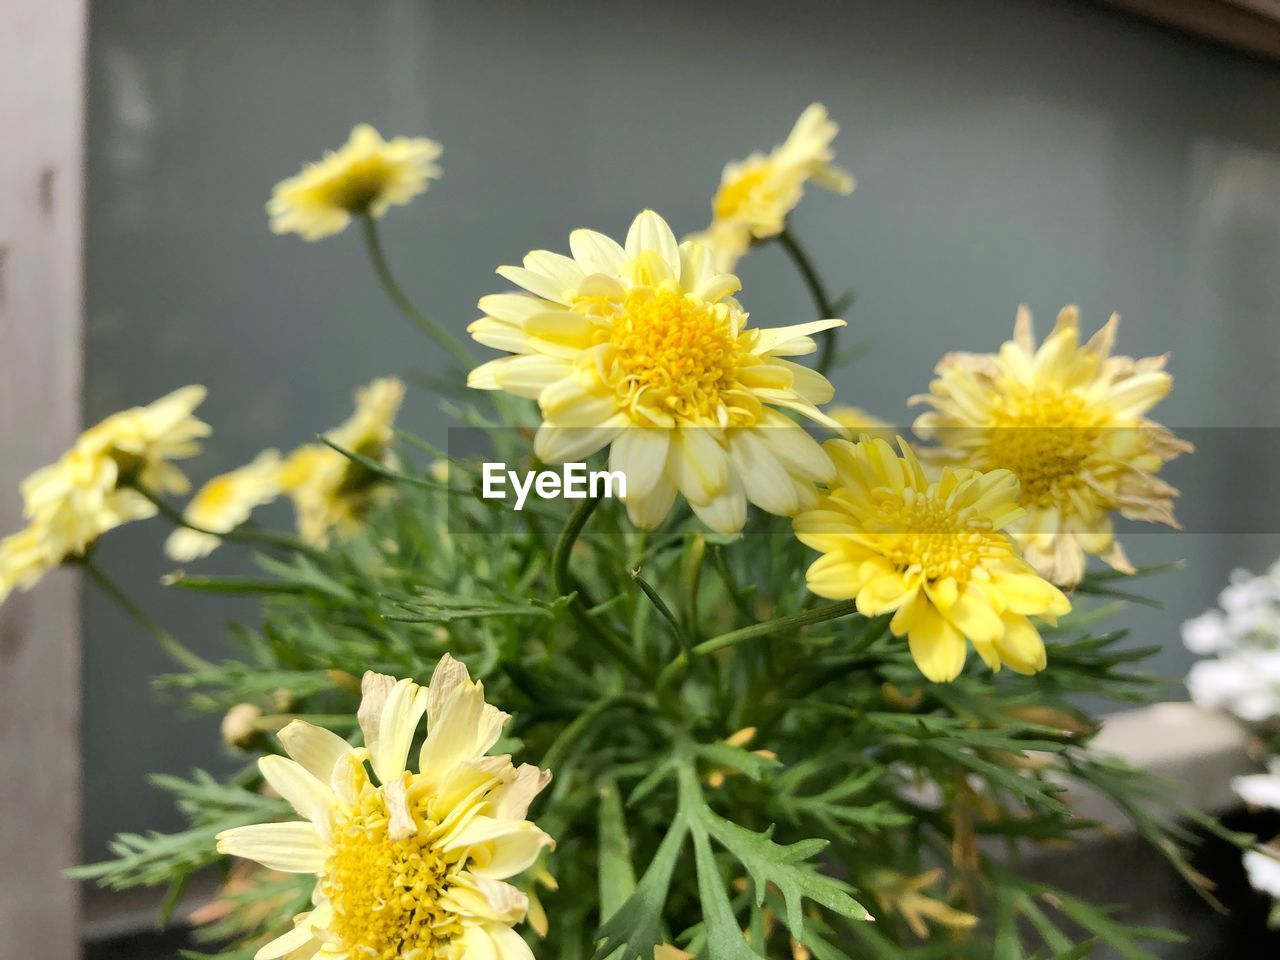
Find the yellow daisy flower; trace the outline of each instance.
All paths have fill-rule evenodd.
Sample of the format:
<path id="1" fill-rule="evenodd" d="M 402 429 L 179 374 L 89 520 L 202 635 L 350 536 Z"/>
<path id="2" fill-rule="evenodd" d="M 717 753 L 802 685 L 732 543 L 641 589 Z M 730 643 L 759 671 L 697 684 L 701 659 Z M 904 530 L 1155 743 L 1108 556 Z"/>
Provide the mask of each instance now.
<path id="1" fill-rule="evenodd" d="M 307 165 L 300 174 L 278 183 L 267 206 L 273 232 L 280 234 L 294 232 L 311 242 L 343 231 L 354 215 L 368 214 L 378 219 L 393 205 L 403 205 L 428 188 L 429 181 L 440 177 L 441 171 L 435 162 L 443 152 L 441 146 L 431 139 L 398 137 L 386 142 L 371 125 L 361 124 L 354 128 L 347 143 L 335 152 L 329 152 L 321 161 Z"/>
<path id="2" fill-rule="evenodd" d="M 116 413 L 84 432 L 57 462 L 34 472 L 20 485 L 28 527 L 0 541 L 0 602 L 16 587 L 28 590 L 47 572 L 70 558 L 82 556 L 100 536 L 121 524 L 154 516 L 157 508 L 131 485 L 139 485 L 154 493 L 187 492 L 188 479 L 171 461 L 192 456 L 200 451 L 199 441 L 212 431 L 192 413 L 205 396 L 204 387 L 188 386 L 147 405 Z"/>
<path id="3" fill-rule="evenodd" d="M 297 514 L 299 533 L 304 541 L 315 546 L 326 546 L 331 529 L 348 529 L 354 526 L 382 485 L 378 476 L 330 447 L 320 444 L 309 444 L 294 451 L 286 460 L 279 474 L 280 488 L 293 500 Z M 327 434 L 329 440 L 346 450 L 380 462 L 387 461 L 389 447 L 394 435 L 392 426 L 403 399 L 404 385 L 398 378 L 378 378 L 356 392 L 356 411 L 344 424 Z"/>
<path id="4" fill-rule="evenodd" d="M 835 155 L 831 146 L 840 128 L 829 119 L 825 106 L 815 103 L 805 109 L 785 142 L 766 154 L 758 151 L 742 161 L 729 163 L 724 169 L 720 186 L 712 202 L 713 220 L 705 231 L 690 238 L 706 244 L 713 250 L 717 269 L 731 272 L 754 240 L 772 237 L 782 232 L 788 215 L 802 199 L 805 183 L 810 181 L 840 194 L 849 194 L 854 188 L 854 179 L 848 172 L 832 164 Z"/>
<path id="5" fill-rule="evenodd" d="M 814 352 L 813 333 L 845 324 L 836 318 L 774 329 L 748 329 L 747 314 L 731 295 L 741 287 L 737 277 L 715 271 L 708 248 L 690 241 L 679 245 L 666 222 L 650 210 L 635 218 L 623 246 L 595 231 L 577 230 L 570 235 L 572 258 L 541 250 L 528 254 L 523 267 L 503 266 L 497 272 L 530 293 L 489 295 L 478 302 L 485 316 L 468 327 L 476 341 L 512 354 L 476 367 L 468 377 L 469 386 L 537 399 L 544 419 L 535 439 L 535 453 L 546 463 L 577 462 L 610 444 L 610 468 L 627 476 L 625 503 L 634 524 L 651 529 L 663 521 L 679 491 L 709 528 L 730 533 L 743 527 L 748 500 L 770 513 L 791 515 L 817 499 L 813 483 L 831 478 L 832 468 L 817 442 L 776 407 L 792 411 L 839 430 L 839 426 L 817 408 L 834 394 L 831 384 L 819 373 L 783 358 Z"/>
<path id="6" fill-rule="evenodd" d="M 806 572 L 810 591 L 830 599 L 856 599 L 858 611 L 869 617 L 893 612 L 890 628 L 895 637 L 907 635 L 912 656 L 923 674 L 935 683 L 953 680 L 965 665 L 967 637 L 992 670 L 1007 665 L 1018 673 L 1035 673 L 1047 665 L 1044 645 L 1031 615 L 1052 622 L 1071 608 L 1066 596 L 1019 557 L 1016 546 L 1003 530 L 1020 516 L 1018 479 L 1006 469 L 985 472 L 946 466 L 937 481 L 930 483 L 910 447 L 900 439 L 901 457 L 882 439 L 866 439 L 856 444 L 834 439 L 825 444 L 838 472 L 817 509 L 800 514 L 794 521 L 797 538 L 823 554 Z"/>
<path id="7" fill-rule="evenodd" d="M 312 909 L 295 917 L 293 928 L 258 951 L 256 960 L 361 957 L 370 960 L 491 958 L 495 960 L 532 960 L 532 953 L 512 926 L 526 917 L 527 897 L 505 881 L 531 866 L 551 839 L 525 817 L 530 803 L 551 777 L 531 764 L 514 767 L 509 756 L 486 757 L 510 717 L 485 702 L 482 684 L 471 681 L 465 667 L 446 653 L 427 686 L 366 672 L 358 718 L 366 745 L 356 748 L 327 730 L 296 719 L 278 734 L 291 759 L 269 755 L 258 762 L 264 778 L 305 819 L 233 828 L 217 835 L 218 852 L 253 860 L 270 869 L 317 876 Z M 415 773 L 407 765 L 410 747 L 424 713 L 428 726 Z"/>
<path id="8" fill-rule="evenodd" d="M 198 529 L 180 528 L 174 531 L 167 540 L 165 550 L 170 559 L 180 562 L 189 562 L 206 556 L 220 545 L 222 539 L 214 534 L 230 532 L 245 522 L 255 508 L 270 502 L 280 494 L 281 459 L 278 451 L 271 449 L 260 454 L 250 464 L 213 478 L 203 485 L 184 510 L 184 519 Z"/>
<path id="9" fill-rule="evenodd" d="M 956 353 L 940 361 L 929 393 L 911 399 L 934 408 L 916 418 L 916 434 L 941 444 L 940 456 L 974 469 L 1008 468 L 1020 478 L 1025 516 L 1012 527 L 1027 559 L 1049 580 L 1070 587 L 1083 577 L 1087 555 L 1097 555 L 1122 573 L 1134 570 L 1113 533 L 1113 511 L 1127 518 L 1177 526 L 1172 507 L 1178 491 L 1156 476 L 1165 463 L 1193 447 L 1144 415 L 1171 391 L 1172 377 L 1163 370 L 1167 357 L 1134 358 L 1112 355 L 1118 321 L 1116 314 L 1085 344 L 1080 345 L 1077 308 L 1064 307 L 1050 336 L 1037 350 L 1030 313 L 1023 306 L 1017 316 L 1014 337 L 994 355 Z"/>

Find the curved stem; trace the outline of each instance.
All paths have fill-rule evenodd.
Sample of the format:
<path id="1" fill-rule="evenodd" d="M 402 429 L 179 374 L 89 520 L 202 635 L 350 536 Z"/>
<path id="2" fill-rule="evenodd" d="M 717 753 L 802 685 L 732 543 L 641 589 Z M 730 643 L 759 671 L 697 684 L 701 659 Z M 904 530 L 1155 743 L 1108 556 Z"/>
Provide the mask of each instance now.
<path id="1" fill-rule="evenodd" d="M 376 222 L 367 212 L 362 218 L 367 250 L 374 270 L 387 296 L 407 319 L 443 347 L 464 370 L 474 366 L 477 362 L 466 346 L 435 321 L 421 312 L 406 295 L 391 272 L 383 250 Z"/>
<path id="2" fill-rule="evenodd" d="M 807 287 L 819 314 L 819 319 L 831 319 L 835 317 L 836 310 L 814 265 L 789 229 L 784 229 L 778 236 L 779 241 L 799 271 Z M 835 349 L 837 337 L 837 328 L 821 331 L 820 355 L 815 367 L 818 372 L 824 374 L 829 370 L 835 358 Z"/>
<path id="3" fill-rule="evenodd" d="M 570 612 L 595 640 L 605 647 L 621 663 L 641 680 L 648 681 L 651 677 L 650 671 L 640 661 L 634 651 L 587 613 L 580 592 L 573 583 L 569 570 L 569 562 L 573 547 L 591 515 L 599 504 L 601 497 L 587 497 L 572 514 L 557 541 L 552 556 L 552 576 L 554 588 L 561 597 L 577 592 L 569 607 Z"/>
<path id="4" fill-rule="evenodd" d="M 659 676 L 656 688 L 658 696 L 662 696 L 691 660 L 730 646 L 752 639 L 823 622 L 852 614 L 858 611 L 854 600 L 845 600 L 792 616 L 773 619 L 718 635 L 700 643 L 679 655 L 666 666 Z"/>
<path id="5" fill-rule="evenodd" d="M 83 569 L 101 590 L 154 637 L 162 648 L 180 664 L 192 670 L 204 670 L 213 668 L 213 664 L 188 649 L 170 633 L 147 614 L 132 600 L 87 556 L 73 561 Z"/>

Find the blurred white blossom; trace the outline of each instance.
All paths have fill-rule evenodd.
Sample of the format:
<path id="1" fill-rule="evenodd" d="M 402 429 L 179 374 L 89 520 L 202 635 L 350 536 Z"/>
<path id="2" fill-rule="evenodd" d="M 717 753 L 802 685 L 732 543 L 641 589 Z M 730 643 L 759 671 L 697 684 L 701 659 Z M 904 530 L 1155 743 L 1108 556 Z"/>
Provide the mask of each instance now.
<path id="1" fill-rule="evenodd" d="M 1254 888 L 1275 898 L 1280 898 L 1280 855 L 1261 851 L 1249 851 L 1244 856 L 1244 863 L 1250 883 Z"/>
<path id="2" fill-rule="evenodd" d="M 1235 570 L 1219 598 L 1219 606 L 1182 624 L 1183 644 L 1194 653 L 1209 657 L 1194 664 L 1185 681 L 1191 697 L 1202 708 L 1226 711 L 1251 724 L 1262 725 L 1280 719 L 1280 560 L 1263 575 L 1254 575 L 1244 570 Z M 1270 757 L 1265 773 L 1234 777 L 1231 789 L 1250 807 L 1280 810 L 1280 755 Z M 1243 861 L 1251 886 L 1277 900 L 1274 916 L 1280 916 L 1280 849 L 1274 841 L 1270 846 L 1245 852 Z"/>

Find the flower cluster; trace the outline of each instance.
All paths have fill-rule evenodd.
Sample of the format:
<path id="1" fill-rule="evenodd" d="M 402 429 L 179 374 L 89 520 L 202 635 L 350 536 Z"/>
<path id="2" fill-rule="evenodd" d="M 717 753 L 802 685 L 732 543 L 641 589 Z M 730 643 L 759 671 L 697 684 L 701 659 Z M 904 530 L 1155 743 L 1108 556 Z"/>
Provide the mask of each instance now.
<path id="1" fill-rule="evenodd" d="M 1280 560 L 1262 575 L 1255 575 L 1237 568 L 1219 597 L 1219 605 L 1182 624 L 1183 642 L 1191 652 L 1211 657 L 1194 663 L 1185 682 L 1193 700 L 1205 709 L 1224 710 L 1251 724 L 1273 727 L 1280 716 Z M 1235 777 L 1231 788 L 1250 807 L 1280 810 L 1280 753 L 1269 758 L 1266 773 Z M 1280 837 L 1269 846 L 1245 852 L 1244 862 L 1251 885 L 1277 899 L 1277 919 L 1280 919 Z"/>
<path id="2" fill-rule="evenodd" d="M 847 194 L 854 180 L 834 164 L 835 125 L 815 103 L 781 146 L 726 167 L 708 230 L 682 241 L 657 212 L 636 215 L 622 242 L 586 228 L 570 233 L 568 255 L 538 249 L 497 273 L 519 289 L 482 297 L 470 337 L 503 355 L 479 364 L 395 284 L 373 222 L 437 178 L 438 144 L 356 128 L 346 146 L 277 186 L 268 206 L 272 229 L 318 240 L 361 218 L 374 269 L 396 307 L 471 370 L 466 382 L 495 402 L 465 414 L 494 432 L 538 424 L 521 455 L 560 465 L 598 456 L 626 478 L 623 509 L 605 507 L 593 522 L 643 530 L 604 551 L 578 537 L 599 504 L 587 499 L 565 518 L 548 509 L 498 519 L 504 541 L 454 535 L 434 511 L 457 508 L 465 533 L 493 533 L 494 508 L 472 497 L 470 461 L 437 462 L 421 477 L 393 449 L 404 383 L 383 377 L 356 391 L 355 413 L 320 442 L 259 457 L 204 484 L 179 515 L 162 498 L 188 489 L 173 460 L 193 455 L 209 429 L 192 414 L 204 391 L 194 387 L 108 419 L 23 486 L 30 526 L 0 544 L 0 598 L 62 560 L 83 556 L 107 528 L 160 511 L 177 523 L 165 550 L 181 563 L 207 556 L 226 538 L 254 540 L 305 561 L 261 563 L 276 581 L 202 579 L 203 589 L 270 593 L 252 665 L 210 665 L 155 628 L 220 712 L 228 749 L 263 750 L 275 730 L 284 752 L 259 759 L 260 778 L 200 779 L 185 798 L 197 852 L 161 836 L 124 838 L 102 877 L 152 877 L 214 862 L 216 853 L 241 858 L 206 922 L 260 960 L 532 960 L 517 925 L 527 920 L 552 955 L 678 960 L 709 956 L 846 956 L 833 945 L 873 919 L 851 894 L 867 888 L 884 909 L 864 953 L 889 955 L 895 927 L 922 939 L 945 933 L 958 956 L 990 956 L 979 901 L 1030 906 L 1033 898 L 984 865 L 980 825 L 1030 824 L 1037 840 L 1072 840 L 1078 828 L 1055 795 L 1059 779 L 1089 780 L 1088 745 L 1070 695 L 1137 687 L 1101 638 L 1073 644 L 1050 683 L 1012 679 L 1023 692 L 1013 707 L 991 703 L 987 670 L 1035 676 L 1051 661 L 1043 633 L 1069 611 L 1090 554 L 1131 572 L 1112 530 L 1113 515 L 1171 523 L 1174 491 L 1156 474 L 1189 446 L 1145 415 L 1172 387 L 1162 359 L 1114 356 L 1115 318 L 1083 345 L 1072 307 L 1038 347 L 1026 311 L 997 355 L 951 354 L 940 363 L 912 444 L 862 408 L 837 405 L 825 372 L 840 320 L 787 226 L 808 182 Z M 1188 625 L 1188 645 L 1241 660 L 1254 686 L 1280 675 L 1280 566 L 1261 584 L 1240 579 L 1223 596 L 1223 609 Z M 777 328 L 751 324 L 733 268 L 755 243 L 778 237 L 811 283 L 818 318 Z M 563 918 L 555 931 L 534 887 L 556 890 L 549 862 L 515 885 L 554 845 L 528 811 L 551 777 L 559 784 L 543 824 L 562 841 Z M 300 539 L 246 525 L 254 509 L 284 497 L 293 502 Z M 1234 784 L 1248 803 L 1278 805 L 1280 768 Z M 1077 903 L 1062 912 L 1090 935 L 1112 940 L 1119 921 Z M 1254 850 L 1245 862 L 1260 889 L 1280 890 L 1275 863 Z M 518 720 L 492 706 L 461 658 L 479 667 Z M 339 735 L 350 709 L 333 707 L 358 692 L 359 746 Z M 1259 719 L 1258 691 L 1238 689 L 1219 701 Z M 1066 937 L 1039 911 L 1033 925 L 1057 950 Z M 939 788 L 929 818 L 910 794 L 924 783 Z M 925 847 L 951 851 L 950 864 L 920 871 Z M 804 830 L 792 842 L 754 828 L 770 821 Z M 828 845 L 849 876 L 831 877 L 816 854 Z M 505 746 L 531 748 L 542 764 L 515 766 Z M 998 937 L 1026 955 L 1014 925 Z M 857 736 L 826 736 L 836 719 Z M 564 520 L 557 539 L 542 524 Z"/>
<path id="3" fill-rule="evenodd" d="M 1247 722 L 1260 723 L 1280 716 L 1280 561 L 1264 574 L 1255 576 L 1244 570 L 1235 571 L 1219 599 L 1220 606 L 1186 622 L 1182 628 L 1183 641 L 1190 652 L 1213 657 L 1194 664 L 1187 678 L 1187 687 L 1194 701 L 1205 709 L 1224 710 Z"/>
<path id="4" fill-rule="evenodd" d="M 50 570 L 68 560 L 83 557 L 101 535 L 125 523 L 153 516 L 157 510 L 149 495 L 186 492 L 190 486 L 185 475 L 171 462 L 198 454 L 201 439 L 209 435 L 210 428 L 193 414 L 205 395 L 204 387 L 188 386 L 147 405 L 118 412 L 81 434 L 72 446 L 56 463 L 38 470 L 25 480 L 21 489 L 28 526 L 0 542 L 0 603 L 15 586 L 28 590 Z"/>

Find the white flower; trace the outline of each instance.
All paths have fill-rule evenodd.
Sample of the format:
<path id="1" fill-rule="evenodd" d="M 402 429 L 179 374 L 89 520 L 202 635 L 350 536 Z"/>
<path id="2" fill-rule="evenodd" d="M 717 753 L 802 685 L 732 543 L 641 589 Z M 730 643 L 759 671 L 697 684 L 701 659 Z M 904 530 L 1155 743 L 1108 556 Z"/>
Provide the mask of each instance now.
<path id="1" fill-rule="evenodd" d="M 1268 761 L 1268 773 L 1235 777 L 1231 782 L 1232 790 L 1251 806 L 1280 810 L 1280 757 L 1273 757 Z"/>
<path id="2" fill-rule="evenodd" d="M 1275 854 L 1255 850 L 1247 852 L 1243 859 L 1250 883 L 1258 891 L 1280 898 L 1280 858 Z"/>
<path id="3" fill-rule="evenodd" d="M 1210 609 L 1203 614 L 1184 622 L 1181 629 L 1184 644 L 1189 651 L 1203 656 L 1218 653 L 1234 647 L 1236 638 L 1229 632 L 1226 619 L 1218 609 Z"/>
<path id="4" fill-rule="evenodd" d="M 1280 651 L 1250 651 L 1246 650 L 1224 659 L 1200 661 L 1193 666 L 1187 678 L 1187 687 L 1194 702 L 1203 708 L 1228 710 L 1247 722 L 1259 722 L 1280 714 Z"/>

